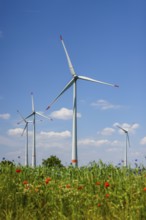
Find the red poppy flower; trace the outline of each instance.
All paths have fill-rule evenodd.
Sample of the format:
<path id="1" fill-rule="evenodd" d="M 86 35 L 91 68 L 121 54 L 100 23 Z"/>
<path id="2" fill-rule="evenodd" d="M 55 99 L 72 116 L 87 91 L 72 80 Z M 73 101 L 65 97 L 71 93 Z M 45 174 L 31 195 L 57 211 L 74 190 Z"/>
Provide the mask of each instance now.
<path id="1" fill-rule="evenodd" d="M 47 179 L 46 177 L 45 183 L 48 184 L 51 180 L 51 178 L 49 176 Z"/>
<path id="2" fill-rule="evenodd" d="M 110 186 L 111 185 L 107 182 L 105 182 L 104 185 L 106 188 Z"/>
<path id="3" fill-rule="evenodd" d="M 96 206 L 100 207 L 102 205 L 100 203 Z"/>
<path id="4" fill-rule="evenodd" d="M 143 190 L 146 191 L 146 187 L 145 186 Z"/>
<path id="5" fill-rule="evenodd" d="M 17 174 L 18 173 L 22 172 L 22 170 L 20 169 L 16 169 Z"/>
<path id="6" fill-rule="evenodd" d="M 24 185 L 28 184 L 28 181 L 24 180 L 23 183 Z"/>

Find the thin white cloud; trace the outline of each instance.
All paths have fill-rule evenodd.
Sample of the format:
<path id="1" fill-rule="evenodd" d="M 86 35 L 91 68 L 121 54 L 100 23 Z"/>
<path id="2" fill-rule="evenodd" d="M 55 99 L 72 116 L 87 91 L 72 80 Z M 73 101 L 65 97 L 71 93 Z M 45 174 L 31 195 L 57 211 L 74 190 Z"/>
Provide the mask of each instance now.
<path id="1" fill-rule="evenodd" d="M 107 152 L 111 152 L 124 150 L 122 149 L 123 147 L 123 143 L 117 140 L 113 140 L 115 141 L 111 141 L 109 146 L 111 147 L 107 149 Z"/>
<path id="2" fill-rule="evenodd" d="M 108 127 L 106 128 L 105 128 L 101 131 L 101 135 L 105 136 L 109 136 L 113 134 L 115 131 L 115 129 Z"/>
<path id="3" fill-rule="evenodd" d="M 61 108 L 60 110 L 52 112 L 52 113 L 49 115 L 53 118 L 59 119 L 66 120 L 72 119 L 73 111 L 70 109 L 65 108 Z M 77 113 L 77 117 L 80 118 L 81 116 L 81 114 L 79 113 Z"/>
<path id="4" fill-rule="evenodd" d="M 146 136 L 142 138 L 140 142 L 141 145 L 146 145 Z"/>
<path id="5" fill-rule="evenodd" d="M 54 150 L 57 149 L 61 148 L 64 152 L 65 151 L 68 149 L 68 146 L 71 146 L 71 141 L 70 136 L 71 138 L 71 132 L 67 130 L 65 131 L 58 132 L 52 131 L 48 132 L 42 131 L 38 134 L 37 135 L 37 146 L 42 148 L 44 149 L 48 149 L 49 147 L 49 149 L 53 148 Z"/>
<path id="6" fill-rule="evenodd" d="M 118 109 L 122 106 L 118 105 L 115 105 L 111 103 L 106 100 L 100 99 L 102 100 L 98 100 L 95 102 L 91 103 L 91 105 L 99 108 L 102 110 L 114 109 Z"/>
<path id="7" fill-rule="evenodd" d="M 109 141 L 105 139 L 97 140 L 92 139 L 88 138 L 87 139 L 79 140 L 79 145 L 83 145 L 94 146 L 99 147 L 106 144 L 106 145 L 110 143 Z"/>
<path id="8" fill-rule="evenodd" d="M 138 128 L 139 128 L 140 125 L 138 123 L 134 123 L 134 125 L 133 123 L 130 129 L 134 129 L 134 130 Z"/>
<path id="9" fill-rule="evenodd" d="M 9 129 L 7 133 L 9 134 L 7 135 L 14 136 L 21 135 L 23 131 L 23 129 L 21 128 L 17 128 L 13 129 Z"/>
<path id="10" fill-rule="evenodd" d="M 122 144 L 119 140 L 115 140 L 111 142 L 111 145 L 114 146 L 121 147 L 122 145 Z"/>
<path id="11" fill-rule="evenodd" d="M 54 152 L 54 149 L 58 154 L 58 149 L 62 148 L 61 149 L 61 152 L 68 152 L 68 150 L 70 150 L 69 146 L 71 146 L 71 132 L 67 130 L 60 132 L 53 132 L 55 131 L 47 132 L 43 131 L 39 132 L 36 133 L 36 146 L 37 150 L 41 150 L 42 153 L 42 149 L 53 149 L 50 151 Z M 22 128 L 13 128 L 15 129 L 10 129 L 7 131 L 7 135 L 1 136 L 0 137 L 0 145 L 4 147 L 2 150 L 6 148 L 7 146 L 7 149 L 11 148 L 11 151 L 18 151 L 19 149 L 24 151 L 26 142 L 26 137 L 24 133 L 24 137 L 21 137 L 23 130 Z M 33 132 L 31 131 L 29 131 L 29 143 L 28 141 L 30 153 L 31 155 L 31 151 L 33 144 Z"/>
<path id="12" fill-rule="evenodd" d="M 41 131 L 40 134 L 41 137 L 44 138 L 53 138 L 57 139 L 64 138 L 62 139 L 66 138 L 70 138 L 71 136 L 71 132 L 66 130 L 67 131 L 60 132 L 56 132 L 52 131 L 48 132 Z"/>
<path id="13" fill-rule="evenodd" d="M 8 113 L 3 113 L 5 114 L 0 114 L 0 119 L 2 119 L 6 120 L 10 118 L 10 114 Z"/>

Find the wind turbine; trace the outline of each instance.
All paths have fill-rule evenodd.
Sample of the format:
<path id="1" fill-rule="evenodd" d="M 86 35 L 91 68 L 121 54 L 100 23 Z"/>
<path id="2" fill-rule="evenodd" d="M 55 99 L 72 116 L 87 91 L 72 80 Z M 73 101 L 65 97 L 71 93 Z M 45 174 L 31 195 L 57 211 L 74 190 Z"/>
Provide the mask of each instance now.
<path id="1" fill-rule="evenodd" d="M 22 137 L 26 129 L 26 140 L 25 155 L 25 166 L 28 166 L 28 123 L 31 123 L 33 121 L 27 121 L 17 109 L 17 111 L 22 119 L 22 121 L 21 121 L 16 124 L 20 124 L 23 120 L 24 121 L 25 125 L 25 126 L 21 135 Z"/>
<path id="2" fill-rule="evenodd" d="M 130 142 L 128 130 L 125 129 L 118 125 L 116 126 L 123 131 L 125 133 L 126 137 L 126 144 L 125 149 L 124 162 L 124 166 L 128 167 L 127 166 L 127 146 L 129 145 L 130 148 Z"/>
<path id="3" fill-rule="evenodd" d="M 32 101 L 32 113 L 26 117 L 25 116 L 25 120 L 33 116 L 33 141 L 32 156 L 32 167 L 36 167 L 36 115 L 38 115 L 42 117 L 46 118 L 50 120 L 52 120 L 52 119 L 36 111 L 35 112 L 34 101 L 33 93 L 31 93 Z"/>
<path id="4" fill-rule="evenodd" d="M 64 51 L 65 51 L 66 56 L 70 72 L 72 76 L 72 78 L 64 88 L 61 92 L 47 108 L 46 110 L 48 110 L 58 99 L 61 95 L 73 85 L 73 117 L 72 134 L 72 163 L 74 167 L 78 166 L 78 162 L 77 147 L 77 80 L 79 79 L 103 84 L 115 87 L 119 87 L 116 85 L 115 85 L 108 83 L 96 80 L 85 76 L 81 76 L 77 75 L 74 69 L 72 64 L 68 53 L 63 40 L 62 36 L 60 36 L 60 39 L 62 43 Z"/>

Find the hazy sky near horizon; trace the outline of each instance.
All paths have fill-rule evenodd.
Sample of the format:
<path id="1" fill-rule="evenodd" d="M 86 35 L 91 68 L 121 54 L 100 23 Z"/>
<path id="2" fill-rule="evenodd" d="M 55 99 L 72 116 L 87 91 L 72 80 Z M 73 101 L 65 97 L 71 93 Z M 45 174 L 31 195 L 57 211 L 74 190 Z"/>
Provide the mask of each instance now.
<path id="1" fill-rule="evenodd" d="M 36 111 L 40 112 L 52 117 L 54 121 L 50 121 L 37 117 L 36 133 L 37 157 L 37 164 L 41 164 L 42 160 L 52 155 L 58 156 L 66 166 L 71 163 L 72 119 L 72 108 L 73 88 L 71 88 L 63 94 L 55 104 L 46 112 L 46 108 L 61 91 L 64 87 L 71 79 L 71 75 L 69 71 L 65 54 L 59 36 L 62 35 L 76 73 L 85 76 L 98 80 L 120 85 L 118 89 L 108 86 L 80 80 L 77 81 L 78 138 L 78 155 L 79 165 L 86 165 L 91 161 L 97 161 L 100 159 L 107 163 L 111 162 L 115 164 L 119 163 L 123 158 L 125 146 L 125 134 L 114 125 L 118 124 L 129 131 L 131 146 L 128 150 L 128 163 L 134 164 L 136 158 L 141 163 L 146 164 L 146 120 L 145 116 L 146 108 L 145 96 L 146 92 L 146 12 L 146 1 L 128 0 L 88 0 L 84 1 L 70 0 L 52 0 L 12 0 L 0 0 L 0 113 L 0 159 L 4 158 L 24 164 L 24 158 L 26 135 L 21 136 L 25 124 L 17 125 L 17 123 L 20 119 L 17 110 L 25 117 L 31 113 L 31 92 L 33 92 Z M 31 163 L 32 140 L 33 136 L 32 130 L 33 128 L 31 122 L 29 125 L 29 163 Z"/>

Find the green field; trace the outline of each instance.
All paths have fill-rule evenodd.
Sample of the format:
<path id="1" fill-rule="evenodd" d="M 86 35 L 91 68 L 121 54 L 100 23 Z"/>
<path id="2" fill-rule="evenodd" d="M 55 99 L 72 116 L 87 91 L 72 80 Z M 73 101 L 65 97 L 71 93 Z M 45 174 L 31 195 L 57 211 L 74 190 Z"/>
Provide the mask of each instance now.
<path id="1" fill-rule="evenodd" d="M 133 169 L 124 167 L 118 168 L 111 165 L 106 165 L 100 162 L 89 167 L 74 168 L 70 167 L 57 169 L 58 168 L 52 168 L 38 167 L 34 169 L 27 167 L 19 166 L 19 167 L 8 165 L 10 166 L 5 165 L 0 167 L 0 220 L 67 220 L 65 219 L 74 220 L 115 220 L 113 219 L 122 220 L 146 220 L 146 170 L 137 168 Z"/>

